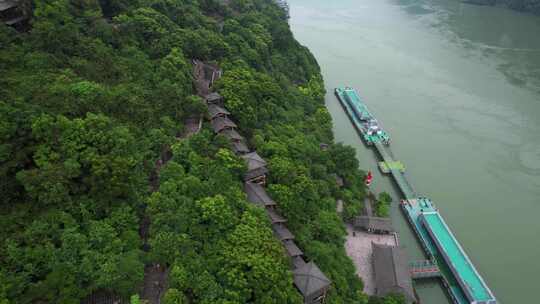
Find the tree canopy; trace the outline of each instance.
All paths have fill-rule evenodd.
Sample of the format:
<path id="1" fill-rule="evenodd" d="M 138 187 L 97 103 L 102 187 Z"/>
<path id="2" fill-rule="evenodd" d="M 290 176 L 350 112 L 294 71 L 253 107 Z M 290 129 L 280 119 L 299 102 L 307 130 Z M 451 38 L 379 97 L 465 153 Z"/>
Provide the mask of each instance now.
<path id="1" fill-rule="evenodd" d="M 301 297 L 293 286 L 289 262 L 280 243 L 274 238 L 265 211 L 248 203 L 242 189 L 242 177 L 246 167 L 221 136 L 213 136 L 208 125 L 190 139 L 179 139 L 185 119 L 207 111 L 192 86 L 192 59 L 218 63 L 225 73 L 214 88 L 224 96 L 227 107 L 248 141 L 269 163 L 268 188 L 303 251 L 320 266 L 333 282 L 327 303 L 367 303 L 361 284 L 343 247 L 345 231 L 342 219 L 336 214 L 335 199 L 344 199 L 346 218 L 358 211 L 365 191 L 353 149 L 333 142 L 331 117 L 324 106 L 325 91 L 319 68 L 312 54 L 295 40 L 285 19 L 285 12 L 270 0 L 102 0 L 98 1 L 34 0 L 30 31 L 21 34 L 9 27 L 0 25 L 0 195 L 0 238 L 6 241 L 0 249 L 0 303 L 77 303 L 94 292 L 107 291 L 137 303 L 146 263 L 160 263 L 169 268 L 169 289 L 162 298 L 167 303 L 302 303 Z M 157 188 L 150 185 L 156 162 L 166 151 L 172 157 L 159 171 Z M 147 216 L 151 223 L 146 247 L 140 229 Z M 343 189 L 335 184 L 335 174 L 346 179 Z"/>

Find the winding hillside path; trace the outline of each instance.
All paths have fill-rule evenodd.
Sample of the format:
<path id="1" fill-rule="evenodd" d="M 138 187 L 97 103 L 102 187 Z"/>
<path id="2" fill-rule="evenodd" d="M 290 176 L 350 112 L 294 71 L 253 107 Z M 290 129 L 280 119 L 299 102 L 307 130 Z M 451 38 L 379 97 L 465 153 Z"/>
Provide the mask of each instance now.
<path id="1" fill-rule="evenodd" d="M 167 266 L 154 263 L 150 263 L 145 266 L 143 284 L 140 291 L 141 298 L 151 304 L 161 304 L 161 299 L 163 295 L 168 288 L 168 276 L 169 270 Z M 208 76 L 207 65 L 197 60 L 193 60 L 193 66 L 194 84 L 197 95 L 204 98 L 209 92 L 214 79 L 214 74 Z M 161 168 L 173 157 L 169 147 L 164 147 L 159 159 L 155 163 L 155 168 L 150 176 L 149 181 L 151 192 L 159 191 L 159 175 Z M 203 115 L 189 116 L 184 120 L 184 128 L 182 133 L 178 135 L 177 139 L 180 140 L 186 139 L 199 132 L 202 129 Z M 140 222 L 139 234 L 143 242 L 143 251 L 149 251 L 150 247 L 148 243 L 149 233 L 151 225 L 151 218 L 145 213 Z"/>

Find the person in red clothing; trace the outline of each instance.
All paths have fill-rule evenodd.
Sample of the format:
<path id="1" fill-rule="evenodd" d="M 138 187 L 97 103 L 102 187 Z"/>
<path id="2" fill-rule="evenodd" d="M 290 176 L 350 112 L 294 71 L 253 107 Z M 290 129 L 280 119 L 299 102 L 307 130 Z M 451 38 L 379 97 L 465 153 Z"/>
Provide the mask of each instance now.
<path id="1" fill-rule="evenodd" d="M 369 170 L 365 178 L 365 182 L 366 186 L 370 186 L 370 183 L 371 185 L 373 178 L 371 170 L 370 172 Z"/>

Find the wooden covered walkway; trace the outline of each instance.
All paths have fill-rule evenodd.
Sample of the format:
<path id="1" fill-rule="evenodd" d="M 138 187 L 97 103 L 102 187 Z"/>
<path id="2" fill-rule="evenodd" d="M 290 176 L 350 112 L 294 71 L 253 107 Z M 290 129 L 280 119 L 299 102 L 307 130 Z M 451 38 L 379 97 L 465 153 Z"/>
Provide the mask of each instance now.
<path id="1" fill-rule="evenodd" d="M 295 242 L 294 234 L 286 227 L 287 220 L 277 210 L 278 204 L 272 199 L 266 191 L 267 162 L 255 151 L 250 151 L 245 138 L 238 133 L 236 123 L 231 118 L 231 113 L 225 108 L 223 97 L 217 93 L 207 90 L 207 83 L 211 84 L 222 75 L 218 67 L 195 61 L 196 69 L 195 73 L 211 73 L 211 76 L 207 74 L 198 86 L 201 87 L 201 92 L 207 93 L 205 100 L 209 108 L 209 118 L 215 135 L 222 135 L 229 139 L 231 147 L 235 154 L 244 159 L 248 169 L 244 177 L 244 190 L 248 201 L 264 209 L 271 222 L 275 236 L 282 244 L 291 261 L 295 286 L 304 298 L 304 303 L 311 304 L 323 303 L 327 292 L 331 286 L 331 282 L 313 261 L 309 261 Z"/>

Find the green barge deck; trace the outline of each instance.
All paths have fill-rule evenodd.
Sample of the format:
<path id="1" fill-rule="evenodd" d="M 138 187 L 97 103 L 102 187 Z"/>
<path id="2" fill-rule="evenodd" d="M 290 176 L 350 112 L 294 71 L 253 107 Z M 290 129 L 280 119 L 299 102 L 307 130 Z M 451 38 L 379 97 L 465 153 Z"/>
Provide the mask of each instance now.
<path id="1" fill-rule="evenodd" d="M 381 143 L 388 145 L 390 138 L 387 132 L 384 131 L 380 126 L 378 122 L 368 109 L 366 105 L 362 102 L 355 90 L 350 88 L 339 88 L 335 90 L 336 97 L 337 96 L 356 129 L 359 133 L 366 144 L 371 145 Z"/>
<path id="2" fill-rule="evenodd" d="M 383 172 L 389 173 L 400 190 L 404 198 L 401 202 L 401 208 L 414 231 L 429 259 L 437 263 L 440 270 L 440 277 L 453 302 L 457 304 L 498 304 L 497 300 L 485 282 L 472 263 L 431 200 L 418 195 L 405 175 L 404 165 L 395 160 L 388 143 L 381 140 L 370 140 L 366 139 L 361 125 L 357 125 L 360 121 L 353 109 L 367 109 L 354 89 L 346 88 L 340 88 L 335 90 L 336 95 L 357 130 L 367 144 L 374 147 L 385 164 L 401 164 L 393 166 L 385 166 Z M 353 96 L 346 98 L 344 91 L 348 96 Z"/>

